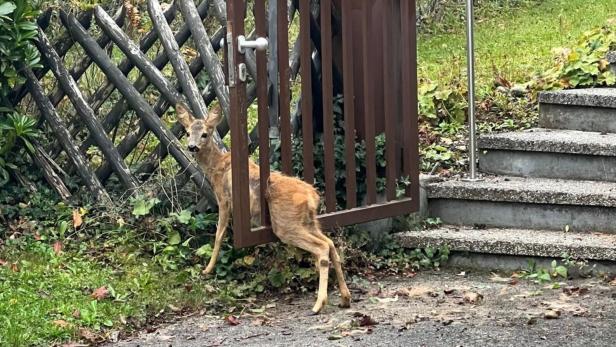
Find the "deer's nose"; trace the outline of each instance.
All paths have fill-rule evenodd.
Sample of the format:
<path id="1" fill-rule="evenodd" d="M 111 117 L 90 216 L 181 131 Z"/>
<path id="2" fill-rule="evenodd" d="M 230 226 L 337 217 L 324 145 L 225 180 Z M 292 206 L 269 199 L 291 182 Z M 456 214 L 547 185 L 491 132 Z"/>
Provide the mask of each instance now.
<path id="1" fill-rule="evenodd" d="M 199 147 L 195 145 L 188 145 L 188 150 L 191 152 L 197 152 L 199 151 Z"/>

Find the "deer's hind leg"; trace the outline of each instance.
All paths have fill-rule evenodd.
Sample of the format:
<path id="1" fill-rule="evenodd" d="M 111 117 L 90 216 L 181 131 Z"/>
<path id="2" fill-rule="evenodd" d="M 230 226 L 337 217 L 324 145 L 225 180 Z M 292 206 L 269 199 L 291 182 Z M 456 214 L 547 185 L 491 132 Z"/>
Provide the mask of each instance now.
<path id="1" fill-rule="evenodd" d="M 314 255 L 319 274 L 319 286 L 317 298 L 314 306 L 312 312 L 316 314 L 320 312 L 323 306 L 327 304 L 327 300 L 329 265 L 329 257 L 330 249 L 328 243 L 322 239 L 316 236 L 308 230 L 302 227 L 301 232 L 291 233 L 276 233 L 283 242 L 287 244 L 292 245 L 307 251 Z"/>
<path id="2" fill-rule="evenodd" d="M 336 274 L 338 282 L 340 292 L 341 296 L 341 300 L 340 307 L 346 308 L 350 307 L 351 295 L 345 280 L 340 258 L 333 242 L 330 238 L 326 236 L 319 230 L 316 235 L 327 243 L 329 247 L 330 257 L 334 267 Z"/>

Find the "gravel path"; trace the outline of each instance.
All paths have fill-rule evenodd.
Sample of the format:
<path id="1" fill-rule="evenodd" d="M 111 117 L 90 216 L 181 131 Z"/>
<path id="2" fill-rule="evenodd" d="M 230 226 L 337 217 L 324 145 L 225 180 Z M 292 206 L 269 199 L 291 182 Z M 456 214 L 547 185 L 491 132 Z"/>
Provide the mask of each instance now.
<path id="1" fill-rule="evenodd" d="M 291 296 L 263 302 L 264 312 L 243 312 L 233 326 L 223 317 L 204 314 L 182 318 L 151 333 L 145 333 L 111 345 L 118 346 L 377 346 L 613 346 L 616 339 L 616 287 L 596 278 L 567 281 L 559 288 L 489 274 L 475 273 L 460 274 L 452 270 L 440 272 L 423 272 L 412 278 L 388 278 L 361 285 L 351 285 L 354 296 L 354 302 L 351 309 L 340 309 L 332 305 L 326 307 L 321 315 L 311 316 L 306 314 L 313 304 L 314 295 Z M 339 298 L 334 291 L 330 291 L 330 301 L 335 305 Z"/>

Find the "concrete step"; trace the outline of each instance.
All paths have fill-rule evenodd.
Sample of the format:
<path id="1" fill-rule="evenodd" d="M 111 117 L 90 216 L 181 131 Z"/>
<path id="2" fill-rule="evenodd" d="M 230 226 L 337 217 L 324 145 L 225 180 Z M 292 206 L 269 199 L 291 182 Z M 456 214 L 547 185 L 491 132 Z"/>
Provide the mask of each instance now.
<path id="1" fill-rule="evenodd" d="M 433 217 L 440 217 L 446 224 L 461 225 L 478 225 L 492 227 L 556 230 L 568 230 L 578 232 L 592 231 L 597 232 L 616 233 L 616 183 L 535 178 L 526 178 L 503 176 L 499 177 L 488 177 L 479 182 L 470 182 L 454 180 L 426 184 L 426 191 L 428 198 L 428 214 Z"/>
<path id="2" fill-rule="evenodd" d="M 565 254 L 575 259 L 610 261 L 616 261 L 616 235 L 593 233 L 560 232 L 524 229 L 500 229 L 496 228 L 480 229 L 465 227 L 444 226 L 440 228 L 420 231 L 412 231 L 396 234 L 396 238 L 402 246 L 410 248 L 423 248 L 429 246 L 448 246 L 451 251 L 457 251 L 490 254 L 539 257 L 562 258 Z"/>
<path id="3" fill-rule="evenodd" d="M 486 173 L 517 176 L 606 181 L 616 182 L 616 134 L 606 134 L 568 130 L 532 129 L 527 131 L 487 135 L 482 135 L 478 140 L 479 154 L 479 169 Z"/>
<path id="4" fill-rule="evenodd" d="M 616 88 L 591 88 L 587 89 L 578 89 L 539 93 L 540 112 L 539 125 L 544 128 L 577 130 L 584 131 L 616 133 Z"/>

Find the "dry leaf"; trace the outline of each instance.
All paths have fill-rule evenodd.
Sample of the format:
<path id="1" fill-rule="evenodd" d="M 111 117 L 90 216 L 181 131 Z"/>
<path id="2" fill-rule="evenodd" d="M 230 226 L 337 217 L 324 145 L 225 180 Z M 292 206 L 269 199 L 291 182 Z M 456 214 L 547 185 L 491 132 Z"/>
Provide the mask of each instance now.
<path id="1" fill-rule="evenodd" d="M 62 252 L 63 246 L 62 242 L 60 241 L 55 241 L 53 245 L 53 249 L 55 254 L 58 255 Z"/>
<path id="2" fill-rule="evenodd" d="M 616 278 L 615 278 L 609 282 L 609 285 L 614 286 L 616 286 Z"/>
<path id="3" fill-rule="evenodd" d="M 80 328 L 79 331 L 79 336 L 83 339 L 89 342 L 95 343 L 98 339 L 98 337 L 96 334 L 96 333 L 89 329 L 85 328 Z"/>
<path id="4" fill-rule="evenodd" d="M 226 322 L 230 325 L 235 326 L 240 324 L 239 318 L 235 316 L 231 315 L 225 318 Z"/>
<path id="5" fill-rule="evenodd" d="M 67 328 L 71 326 L 72 325 L 68 322 L 64 320 L 54 320 L 52 323 L 58 327 L 61 328 Z"/>
<path id="6" fill-rule="evenodd" d="M 483 296 L 481 294 L 473 292 L 466 292 L 463 294 L 463 298 L 464 302 L 470 303 L 473 304 L 478 304 L 483 298 Z"/>
<path id="7" fill-rule="evenodd" d="M 11 263 L 10 268 L 12 272 L 19 272 L 19 267 L 18 269 L 17 263 Z"/>
<path id="8" fill-rule="evenodd" d="M 106 298 L 109 296 L 109 292 L 107 288 L 104 286 L 101 287 L 96 289 L 91 295 L 92 298 L 96 300 L 101 300 Z"/>
<path id="9" fill-rule="evenodd" d="M 373 326 L 378 324 L 378 322 L 368 315 L 367 315 L 357 312 L 356 314 L 355 312 L 355 317 L 360 317 L 359 321 L 358 323 L 360 327 Z"/>
<path id="10" fill-rule="evenodd" d="M 544 318 L 547 319 L 557 319 L 560 317 L 561 313 L 559 310 L 555 310 L 549 309 L 544 312 Z"/>
<path id="11" fill-rule="evenodd" d="M 79 319 L 81 317 L 81 313 L 79 309 L 75 309 L 72 314 L 73 317 L 77 319 Z"/>
<path id="12" fill-rule="evenodd" d="M 83 223 L 82 215 L 78 209 L 74 209 L 72 213 L 73 223 L 73 227 L 76 229 L 78 229 Z"/>

